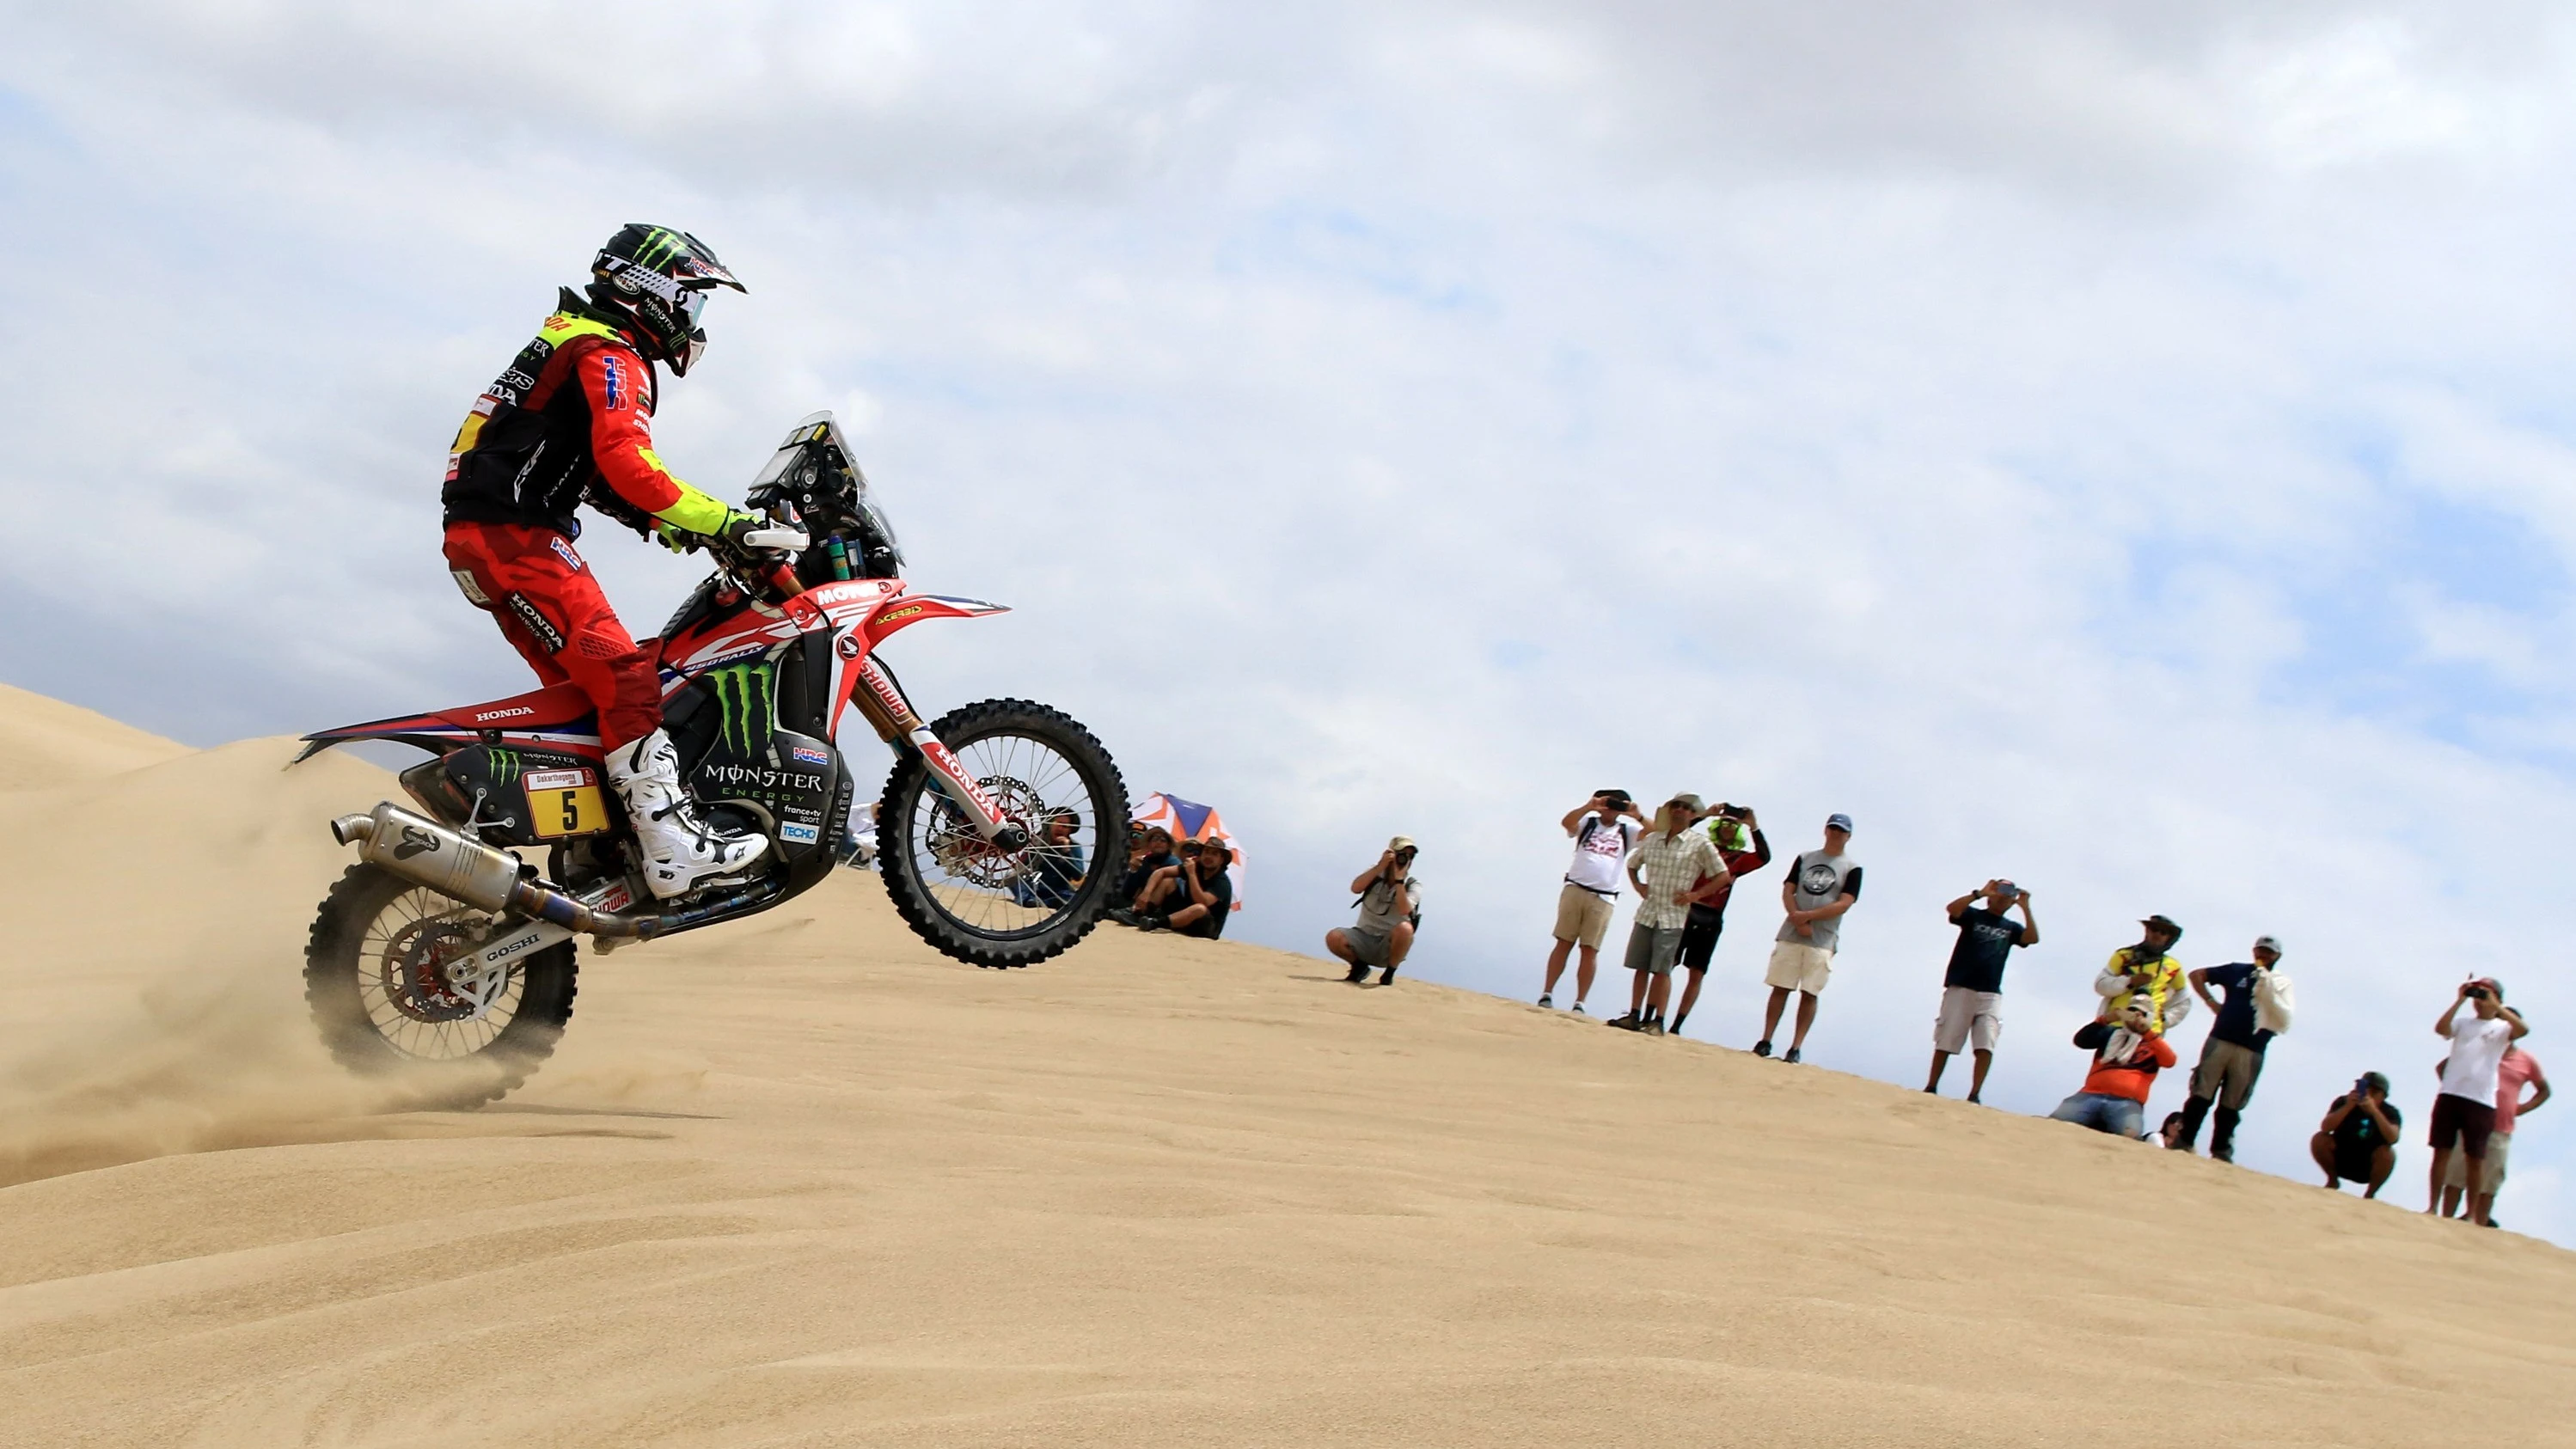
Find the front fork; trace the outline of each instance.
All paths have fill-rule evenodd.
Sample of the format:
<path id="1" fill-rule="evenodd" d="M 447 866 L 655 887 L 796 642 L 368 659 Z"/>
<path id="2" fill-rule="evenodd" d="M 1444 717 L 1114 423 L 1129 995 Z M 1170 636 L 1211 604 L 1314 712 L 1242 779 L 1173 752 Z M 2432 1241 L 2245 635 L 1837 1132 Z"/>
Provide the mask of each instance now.
<path id="1" fill-rule="evenodd" d="M 1019 850 L 1029 845 L 1028 831 L 1009 820 L 919 716 L 873 656 L 858 663 L 855 670 L 864 689 L 854 690 L 852 698 L 883 740 L 919 752 L 942 792 L 952 800 L 984 839 L 1005 850 Z"/>

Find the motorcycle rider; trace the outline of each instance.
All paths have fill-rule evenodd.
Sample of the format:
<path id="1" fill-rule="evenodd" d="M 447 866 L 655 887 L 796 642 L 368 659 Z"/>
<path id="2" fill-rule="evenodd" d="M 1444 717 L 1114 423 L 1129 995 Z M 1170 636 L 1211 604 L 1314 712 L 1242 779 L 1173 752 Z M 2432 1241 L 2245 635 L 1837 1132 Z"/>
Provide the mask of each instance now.
<path id="1" fill-rule="evenodd" d="M 644 874 L 655 896 L 668 899 L 746 871 L 767 852 L 766 837 L 718 832 L 703 818 L 679 779 L 677 753 L 663 727 L 656 655 L 632 640 L 572 544 L 581 529 L 574 510 L 583 503 L 678 550 L 719 535 L 736 543 L 769 521 L 732 508 L 671 474 L 654 451 L 649 425 L 659 393 L 655 362 L 683 377 L 703 352 L 707 335 L 697 324 L 709 293 L 718 286 L 747 290 L 701 241 L 675 229 L 628 223 L 596 253 L 585 297 L 565 287 L 537 335 L 473 406 L 453 444 L 442 494 L 445 555 L 467 600 L 489 613 L 543 682 L 577 684 L 596 706 L 608 781 L 621 799 L 642 848 Z"/>

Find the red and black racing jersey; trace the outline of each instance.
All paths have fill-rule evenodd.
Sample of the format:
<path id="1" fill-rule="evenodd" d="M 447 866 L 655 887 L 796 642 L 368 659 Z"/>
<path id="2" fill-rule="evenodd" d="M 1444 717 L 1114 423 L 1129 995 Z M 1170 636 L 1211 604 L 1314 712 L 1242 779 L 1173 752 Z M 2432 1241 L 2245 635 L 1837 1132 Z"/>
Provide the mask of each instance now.
<path id="1" fill-rule="evenodd" d="M 624 335 L 566 290 L 537 335 L 474 405 L 453 443 L 442 496 L 445 523 L 471 522 L 542 526 L 577 536 L 576 508 L 585 501 L 639 528 L 693 491 L 671 476 L 654 452 L 649 428 L 658 390 L 656 373 Z"/>

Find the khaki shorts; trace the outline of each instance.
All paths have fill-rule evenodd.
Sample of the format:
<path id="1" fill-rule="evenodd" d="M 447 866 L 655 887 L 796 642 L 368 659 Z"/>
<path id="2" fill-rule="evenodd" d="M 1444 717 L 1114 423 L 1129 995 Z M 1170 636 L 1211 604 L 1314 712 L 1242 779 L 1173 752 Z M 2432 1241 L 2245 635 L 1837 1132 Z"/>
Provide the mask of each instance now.
<path id="1" fill-rule="evenodd" d="M 2485 1178 L 2481 1189 L 2491 1194 L 2498 1190 L 2505 1180 L 2507 1156 L 2512 1134 L 2504 1131 L 2490 1134 L 2485 1159 Z M 2467 1190 L 2467 1170 L 2470 1160 L 2464 1151 L 2455 1150 L 2449 1159 L 2444 1183 L 2445 1187 Z"/>
<path id="2" fill-rule="evenodd" d="M 1790 941 L 1777 941 L 1774 947 L 1765 976 L 1766 984 L 1776 989 L 1795 990 L 1817 996 L 1823 991 L 1829 978 L 1833 952 L 1827 949 Z"/>
<path id="3" fill-rule="evenodd" d="M 1562 887 L 1554 935 L 1555 939 L 1597 949 L 1601 945 L 1613 915 L 1612 900 L 1570 883 Z"/>
<path id="4" fill-rule="evenodd" d="M 1962 987 L 1945 987 L 1935 1030 L 1934 1044 L 1937 1051 L 1954 1055 L 1970 1048 L 1982 1052 L 1993 1052 L 2000 1034 L 1999 992 L 1982 992 Z"/>

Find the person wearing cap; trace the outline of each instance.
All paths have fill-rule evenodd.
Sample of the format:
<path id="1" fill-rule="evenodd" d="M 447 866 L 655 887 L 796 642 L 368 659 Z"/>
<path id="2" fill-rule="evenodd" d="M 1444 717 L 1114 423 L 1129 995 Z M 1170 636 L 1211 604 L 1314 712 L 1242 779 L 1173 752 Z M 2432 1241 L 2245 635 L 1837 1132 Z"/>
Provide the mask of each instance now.
<path id="1" fill-rule="evenodd" d="M 1351 927 L 1329 930 L 1325 942 L 1330 953 L 1351 966 L 1345 981 L 1364 984 L 1372 967 L 1382 970 L 1378 985 L 1391 984 L 1414 939 L 1419 920 L 1420 886 L 1410 873 L 1418 850 L 1412 838 L 1400 835 L 1392 838 L 1378 861 L 1354 879 L 1351 887 L 1359 914 Z"/>
<path id="2" fill-rule="evenodd" d="M 1756 1055 L 1768 1057 L 1790 993 L 1797 992 L 1800 999 L 1793 1040 L 1782 1060 L 1798 1063 L 1836 952 L 1840 919 L 1857 901 L 1864 870 L 1845 853 L 1854 826 L 1850 816 L 1837 812 L 1826 819 L 1823 848 L 1801 853 L 1792 863 L 1781 891 L 1786 918 L 1777 935 L 1765 977 L 1770 990 L 1762 1036 L 1753 1049 Z"/>
<path id="3" fill-rule="evenodd" d="M 2492 978 L 2471 978 L 2460 986 L 2451 1005 L 2437 1021 L 2435 1032 L 2453 1043 L 2441 1071 L 2441 1083 L 2428 1128 L 2428 1141 L 2433 1150 L 2427 1215 L 2437 1215 L 2454 1150 L 2470 1159 L 2464 1175 L 2472 1209 L 2470 1220 L 2484 1226 L 2488 1221 L 2482 1205 L 2489 1200 L 2484 1167 L 2497 1115 L 2496 1103 L 2502 1058 L 2511 1045 L 2529 1032 L 2521 1016 L 2503 1004 L 2503 988 Z M 2472 1008 L 2470 1021 L 2456 1020 L 2463 1004 Z"/>
<path id="4" fill-rule="evenodd" d="M 1149 931 L 1168 929 L 1178 934 L 1209 939 L 1221 938 L 1233 897 L 1230 848 L 1220 840 L 1191 841 L 1183 850 L 1180 865 L 1159 871 L 1135 914 L 1138 928 Z"/>
<path id="5" fill-rule="evenodd" d="M 1705 806 L 1697 794 L 1679 793 L 1658 809 L 1653 827 L 1627 856 L 1628 881 L 1640 896 L 1624 964 L 1633 972 L 1631 1011 L 1609 1024 L 1655 1036 L 1665 1035 L 1663 1017 L 1669 998 L 1670 974 L 1678 956 L 1692 901 L 1710 884 L 1730 877 L 1713 841 L 1695 826 Z"/>
<path id="6" fill-rule="evenodd" d="M 2095 990 L 2105 999 L 2097 1020 L 2115 1021 L 2134 997 L 2142 994 L 2150 1004 L 2158 1034 L 2166 1033 L 2187 1016 L 2190 1008 L 2183 967 L 2168 954 L 2183 932 L 2180 926 L 2160 913 L 2140 921 L 2144 932 L 2140 943 L 2113 952 L 2104 971 L 2096 979 Z"/>
<path id="7" fill-rule="evenodd" d="M 2132 1140 L 2144 1137 L 2144 1109 L 2158 1071 L 2175 1063 L 2177 1053 L 2154 1027 L 2152 1005 L 2142 998 L 2124 1004 L 2116 1020 L 2097 1020 L 2077 1029 L 2073 1044 L 2095 1051 L 2094 1064 L 2081 1090 L 2063 1101 L 2050 1117 Z"/>
<path id="8" fill-rule="evenodd" d="M 1573 1012 L 1581 1015 L 1597 970 L 1598 949 L 1611 922 L 1626 854 L 1637 843 L 1643 819 L 1625 790 L 1602 790 L 1566 814 L 1561 823 L 1565 833 L 1575 841 L 1574 855 L 1560 891 L 1554 937 L 1538 1007 L 1549 1007 L 1570 953 L 1580 950 Z"/>
<path id="9" fill-rule="evenodd" d="M 1946 974 L 1926 1093 L 1936 1095 L 1948 1060 L 1961 1051 L 1973 1049 L 1973 1075 L 1966 1101 L 1980 1102 L 2000 1030 L 2000 985 L 2012 948 L 2034 946 L 2039 939 L 2028 892 L 1999 877 L 1949 903 L 1946 915 L 1959 931 Z M 2017 905 L 2024 919 L 2016 924 L 2005 913 Z M 1987 904 L 1981 909 L 1972 904 L 1982 895 Z"/>
<path id="10" fill-rule="evenodd" d="M 2495 1127 L 2490 1135 L 2484 1165 L 2483 1190 L 2472 1198 L 2467 1181 L 2467 1158 L 2455 1154 L 2445 1180 L 2441 1215 L 2448 1217 L 2465 1208 L 2493 1228 L 2492 1204 L 2506 1177 L 2510 1143 L 2519 1117 L 2541 1108 L 2554 1093 L 2537 1060 L 2517 1044 L 2506 1051 L 2499 1064 Z M 2526 1085 L 2536 1090 L 2527 1099 L 2521 1095 Z"/>
<path id="11" fill-rule="evenodd" d="M 2276 1033 L 2260 1024 L 2257 1003 L 2282 955 L 2278 937 L 2258 936 L 2251 949 L 2252 961 L 2191 970 L 2186 978 L 2191 990 L 2213 1012 L 2213 1023 L 2189 1082 L 2189 1094 L 2182 1109 L 2184 1124 L 2174 1150 L 2193 1152 L 2204 1119 L 2217 1108 L 2209 1149 L 2212 1159 L 2232 1162 L 2235 1130 L 2262 1070 L 2265 1048 Z M 2213 985 L 2227 993 L 2223 1003 L 2210 993 Z"/>
<path id="12" fill-rule="evenodd" d="M 2365 1184 L 2364 1197 L 2373 1199 L 2393 1171 L 2396 1145 L 2402 1132 L 2402 1114 L 2387 1101 L 2390 1084 L 2385 1075 L 2371 1070 L 2357 1079 L 2349 1092 L 2335 1098 L 2311 1142 L 2312 1159 L 2325 1174 L 2328 1190 L 2338 1190 L 2345 1179 Z"/>

